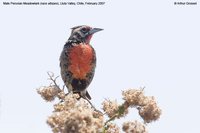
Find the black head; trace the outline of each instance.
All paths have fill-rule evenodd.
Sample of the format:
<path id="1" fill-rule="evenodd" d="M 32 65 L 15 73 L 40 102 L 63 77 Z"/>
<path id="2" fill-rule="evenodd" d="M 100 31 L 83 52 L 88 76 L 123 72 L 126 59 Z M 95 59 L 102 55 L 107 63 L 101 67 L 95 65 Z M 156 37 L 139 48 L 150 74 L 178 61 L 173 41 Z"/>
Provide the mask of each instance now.
<path id="1" fill-rule="evenodd" d="M 104 29 L 97 28 L 93 28 L 89 26 L 83 25 L 79 26 L 78 26 L 71 28 L 72 30 L 71 34 L 68 40 L 68 41 L 80 43 L 82 42 L 83 43 L 89 44 L 91 38 L 93 34 L 99 31 L 103 30 Z"/>

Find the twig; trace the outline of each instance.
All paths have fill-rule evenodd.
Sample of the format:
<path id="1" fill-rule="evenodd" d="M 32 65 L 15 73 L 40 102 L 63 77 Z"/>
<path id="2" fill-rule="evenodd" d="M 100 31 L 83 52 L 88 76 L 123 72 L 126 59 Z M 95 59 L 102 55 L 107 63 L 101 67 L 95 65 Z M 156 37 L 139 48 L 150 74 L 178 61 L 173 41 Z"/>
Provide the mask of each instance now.
<path id="1" fill-rule="evenodd" d="M 81 97 L 87 101 L 91 106 L 94 110 L 95 111 L 99 113 L 103 114 L 101 111 L 96 109 L 94 105 L 90 102 L 90 100 L 81 96 Z"/>
<path id="2" fill-rule="evenodd" d="M 63 89 L 62 87 L 63 93 L 64 91 L 65 85 L 63 85 Z"/>
<path id="3" fill-rule="evenodd" d="M 113 120 L 118 116 L 118 113 L 117 113 L 114 115 L 109 119 L 105 122 L 104 126 L 108 125 L 106 124 Z"/>
<path id="4" fill-rule="evenodd" d="M 52 72 L 47 72 L 48 76 L 49 76 L 49 80 L 51 80 L 54 84 L 54 85 L 60 89 L 56 82 L 56 79 L 60 76 L 58 76 L 53 79 L 54 75 L 54 73 Z"/>

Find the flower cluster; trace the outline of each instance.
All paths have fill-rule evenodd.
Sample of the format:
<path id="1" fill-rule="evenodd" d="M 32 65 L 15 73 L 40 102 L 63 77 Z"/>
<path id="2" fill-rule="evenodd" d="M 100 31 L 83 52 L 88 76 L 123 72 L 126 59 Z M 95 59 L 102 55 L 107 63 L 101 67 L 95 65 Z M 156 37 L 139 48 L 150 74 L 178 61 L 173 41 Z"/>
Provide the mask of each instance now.
<path id="1" fill-rule="evenodd" d="M 61 92 L 60 87 L 59 89 L 56 85 L 53 85 L 49 86 L 45 86 L 41 87 L 38 89 L 37 90 L 38 94 L 40 94 L 44 100 L 49 101 L 49 102 L 54 100 L 55 98 L 58 94 L 59 93 Z"/>
<path id="2" fill-rule="evenodd" d="M 106 100 L 102 103 L 103 105 L 103 109 L 110 119 L 121 118 L 119 117 L 124 116 L 128 113 L 128 109 L 131 107 L 135 107 L 139 111 L 139 115 L 141 116 L 145 123 L 149 123 L 152 121 L 158 120 L 161 114 L 161 109 L 158 107 L 154 97 L 150 96 L 145 96 L 143 90 L 141 89 L 130 89 L 122 92 L 124 103 L 121 105 L 119 105 L 116 101 Z"/>
<path id="3" fill-rule="evenodd" d="M 90 133 L 99 131 L 103 126 L 103 117 L 101 113 L 96 112 L 90 108 L 86 102 L 87 101 L 81 100 L 83 99 L 77 100 L 77 99 L 79 96 L 75 94 L 68 94 L 65 98 L 64 102 L 60 102 L 60 103 L 54 105 L 54 113 L 48 118 L 47 122 L 51 127 L 54 133 Z"/>
<path id="4" fill-rule="evenodd" d="M 127 103 L 129 106 L 142 106 L 146 103 L 145 98 L 145 94 L 144 96 L 143 90 L 139 89 L 140 90 L 136 89 L 130 89 L 122 92 L 123 98 Z"/>
<path id="5" fill-rule="evenodd" d="M 108 116 L 110 117 L 114 116 L 117 112 L 118 110 L 118 106 L 119 106 L 117 102 L 115 101 L 105 100 L 103 103 L 103 109 Z"/>
<path id="6" fill-rule="evenodd" d="M 91 103 L 89 105 L 87 100 L 80 98 L 79 94 L 73 94 L 71 93 L 65 94 L 63 90 L 61 90 L 55 82 L 51 76 L 50 78 L 54 83 L 56 85 L 45 86 L 47 87 L 40 87 L 37 91 L 45 101 L 53 101 L 56 97 L 61 100 L 54 105 L 54 109 L 52 115 L 48 116 L 47 123 L 51 128 L 54 133 L 119 133 L 120 129 L 113 121 L 122 117 L 124 117 L 128 114 L 128 110 L 131 108 L 137 109 L 139 114 L 145 123 L 149 123 L 159 119 L 161 114 L 161 109 L 157 105 L 155 98 L 151 96 L 145 96 L 143 89 L 130 89 L 122 92 L 124 102 L 120 105 L 116 100 L 114 101 L 107 99 L 102 103 L 104 112 L 102 113 L 94 108 Z M 136 120 L 132 121 L 124 122 L 122 126 L 122 130 L 126 133 L 147 133 L 147 127 L 142 123 Z M 106 118 L 104 114 L 108 116 L 107 121 Z"/>
<path id="7" fill-rule="evenodd" d="M 122 128 L 125 133 L 148 133 L 148 132 L 145 125 L 141 123 L 136 120 L 132 122 L 124 122 Z"/>
<path id="8" fill-rule="evenodd" d="M 143 119 L 145 123 L 151 123 L 149 122 L 154 121 L 158 119 L 159 119 L 159 118 L 161 114 L 161 110 L 157 105 L 156 101 L 155 101 L 154 97 L 149 97 L 147 101 L 147 104 L 146 105 L 141 107 L 142 108 L 138 108 L 139 112 L 139 114 Z"/>
<path id="9" fill-rule="evenodd" d="M 117 125 L 113 123 L 109 123 L 107 126 L 106 131 L 106 133 L 120 133 L 120 129 Z"/>

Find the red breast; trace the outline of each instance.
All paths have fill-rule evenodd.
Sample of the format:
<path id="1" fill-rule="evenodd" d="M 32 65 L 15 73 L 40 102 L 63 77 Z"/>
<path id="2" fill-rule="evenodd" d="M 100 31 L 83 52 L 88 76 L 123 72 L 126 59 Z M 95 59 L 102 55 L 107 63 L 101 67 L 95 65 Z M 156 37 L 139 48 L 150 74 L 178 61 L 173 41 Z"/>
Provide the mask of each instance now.
<path id="1" fill-rule="evenodd" d="M 80 44 L 75 46 L 70 49 L 69 58 L 70 56 L 69 71 L 73 72 L 72 73 L 74 78 L 80 79 L 84 79 L 86 77 L 87 73 L 89 73 L 91 71 L 92 65 L 92 60 L 94 55 L 93 50 L 93 48 L 88 44 Z"/>

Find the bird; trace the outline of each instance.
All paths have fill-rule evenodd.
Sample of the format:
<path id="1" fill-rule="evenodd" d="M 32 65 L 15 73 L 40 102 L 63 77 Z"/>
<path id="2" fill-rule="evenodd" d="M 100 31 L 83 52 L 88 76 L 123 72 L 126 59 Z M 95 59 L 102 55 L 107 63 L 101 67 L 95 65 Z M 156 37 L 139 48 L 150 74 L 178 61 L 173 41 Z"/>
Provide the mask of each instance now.
<path id="1" fill-rule="evenodd" d="M 71 34 L 64 46 L 60 56 L 60 71 L 62 79 L 64 83 L 68 90 L 68 93 L 78 93 L 80 97 L 85 99 L 89 101 L 91 98 L 90 94 L 88 93 L 87 89 L 93 79 L 95 71 L 96 65 L 96 53 L 93 47 L 91 46 L 90 41 L 94 33 L 96 33 L 103 30 L 104 29 L 98 28 L 93 28 L 89 26 L 85 25 L 79 25 L 81 26 L 76 26 L 72 28 L 71 29 Z"/>

